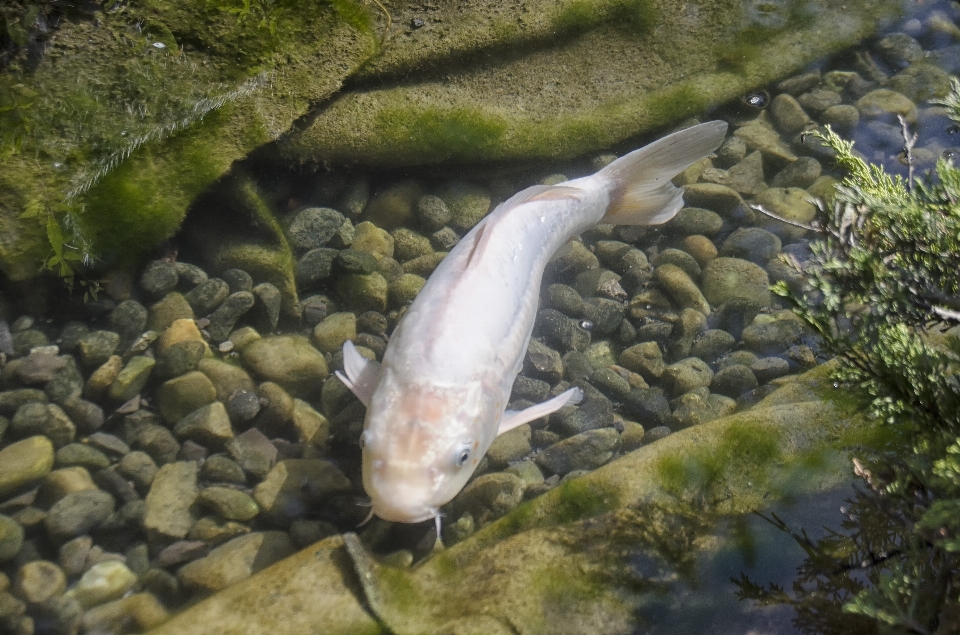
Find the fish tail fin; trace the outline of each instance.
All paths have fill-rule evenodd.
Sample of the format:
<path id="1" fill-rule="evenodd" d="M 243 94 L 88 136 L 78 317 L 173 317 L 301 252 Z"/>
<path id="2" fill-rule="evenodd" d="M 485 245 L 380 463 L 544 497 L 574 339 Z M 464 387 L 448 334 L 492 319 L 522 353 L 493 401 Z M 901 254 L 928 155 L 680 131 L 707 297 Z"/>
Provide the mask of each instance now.
<path id="1" fill-rule="evenodd" d="M 671 183 L 671 179 L 694 163 L 717 149 L 723 141 L 727 130 L 727 124 L 721 120 L 697 125 L 675 133 L 625 155 L 605 167 L 599 174 L 611 180 L 613 190 L 610 204 L 602 222 L 625 225 L 650 225 L 662 223 L 671 219 L 682 208 L 682 190 Z"/>

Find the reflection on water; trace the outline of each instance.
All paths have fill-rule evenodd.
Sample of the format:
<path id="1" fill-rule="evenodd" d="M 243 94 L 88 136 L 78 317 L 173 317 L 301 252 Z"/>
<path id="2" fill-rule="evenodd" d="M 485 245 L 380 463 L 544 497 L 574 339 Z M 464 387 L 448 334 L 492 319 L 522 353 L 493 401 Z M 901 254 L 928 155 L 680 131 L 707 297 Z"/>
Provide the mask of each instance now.
<path id="1" fill-rule="evenodd" d="M 773 588 L 796 588 L 809 565 L 807 552 L 794 536 L 805 536 L 815 541 L 830 535 L 826 527 L 836 524 L 839 511 L 854 492 L 849 484 L 828 491 L 801 495 L 788 502 L 777 503 L 761 514 L 750 514 L 723 521 L 715 534 L 717 548 L 704 550 L 695 560 L 693 578 L 674 584 L 669 593 L 647 603 L 641 610 L 642 617 L 650 626 L 645 632 L 654 635 L 761 633 L 784 634 L 822 632 L 810 620 L 811 612 L 794 611 L 788 603 L 742 601 L 755 599 L 744 591 L 744 580 Z M 773 518 L 783 523 L 779 528 Z M 840 632 L 824 628 L 823 632 Z"/>
<path id="2" fill-rule="evenodd" d="M 792 622 L 801 633 L 833 635 L 882 632 L 947 634 L 960 632 L 960 607 L 957 602 L 958 563 L 955 546 L 943 545 L 951 519 L 940 517 L 936 528 L 928 528 L 931 519 L 923 517 L 933 503 L 934 494 L 919 484 L 932 476 L 923 473 L 915 474 L 905 493 L 892 483 L 884 483 L 856 460 L 857 472 L 864 480 L 855 488 L 853 497 L 842 504 L 839 521 L 835 506 L 826 517 L 821 532 L 812 532 L 821 518 L 804 516 L 797 525 L 774 513 L 763 514 L 771 527 L 793 544 L 792 551 L 801 550 L 805 555 L 793 573 L 782 580 L 764 580 L 764 574 L 747 569 L 734 581 L 739 598 L 753 604 L 778 610 L 791 606 L 796 614 Z M 946 505 L 957 506 L 947 495 Z"/>

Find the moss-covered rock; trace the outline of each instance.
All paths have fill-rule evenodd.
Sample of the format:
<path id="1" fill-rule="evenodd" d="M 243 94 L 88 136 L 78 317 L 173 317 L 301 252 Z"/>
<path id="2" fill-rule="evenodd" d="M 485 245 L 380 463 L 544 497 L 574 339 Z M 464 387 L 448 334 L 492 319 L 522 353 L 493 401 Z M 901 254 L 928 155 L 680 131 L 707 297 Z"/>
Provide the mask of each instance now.
<path id="1" fill-rule="evenodd" d="M 642 447 L 585 476 L 573 479 L 520 507 L 451 548 L 437 552 L 416 568 L 401 569 L 377 562 L 353 534 L 328 538 L 191 608 L 153 632 L 157 635 L 190 635 L 211 624 L 280 635 L 323 627 L 325 633 L 376 633 L 387 627 L 391 633 L 480 633 L 637 632 L 637 604 L 673 595 L 666 581 L 718 544 L 713 531 L 718 520 L 766 507 L 774 500 L 829 488 L 849 480 L 850 472 L 843 454 L 836 452 L 836 439 L 867 441 L 874 428 L 856 413 L 856 405 L 838 399 L 826 389 L 829 367 L 821 367 L 783 387 L 754 409 L 684 430 Z M 622 563 L 628 559 L 656 563 L 655 575 L 649 577 Z"/>
<path id="2" fill-rule="evenodd" d="M 245 5 L 232 0 L 198 3 L 187 0 L 151 0 L 97 15 L 97 20 L 63 22 L 36 70 L 6 69 L 0 79 L 3 107 L 14 115 L 3 119 L 0 152 L 0 268 L 14 280 L 33 277 L 47 258 L 75 257 L 62 263 L 73 268 L 87 252 L 111 261 L 128 261 L 173 234 L 193 199 L 254 148 L 279 136 L 315 102 L 326 98 L 378 48 L 369 10 L 349 0 L 327 3 L 298 3 L 296 9 L 272 4 Z M 61 271 L 61 262 L 50 261 L 49 266 Z"/>
<path id="3" fill-rule="evenodd" d="M 63 24 L 38 68 L 30 73 L 10 70 L 0 78 L 5 116 L 0 153 L 0 266 L 11 279 L 30 278 L 45 264 L 68 277 L 86 255 L 100 256 L 105 264 L 129 262 L 176 231 L 192 203 L 253 149 L 268 145 L 258 158 L 300 164 L 311 162 L 392 165 L 572 157 L 668 125 L 786 74 L 872 33 L 878 19 L 896 3 L 859 1 L 807 10 L 776 4 L 757 15 L 744 0 L 713 0 L 700 4 L 692 21 L 679 0 L 537 0 L 519 9 L 509 2 L 442 2 L 427 9 L 343 0 L 327 3 L 244 3 L 239 0 L 212 0 L 200 6 L 188 0 L 151 0 L 98 15 L 98 20 Z M 218 270 L 243 266 L 283 292 L 285 313 L 296 317 L 292 256 L 280 230 L 265 223 L 261 209 L 242 211 L 270 236 L 266 243 L 230 239 L 232 232 L 201 248 Z M 419 197 L 416 183 L 401 196 L 375 196 L 366 213 L 391 226 L 413 216 Z M 478 203 L 462 214 L 451 206 L 455 228 L 463 232 L 486 212 Z M 307 126 L 271 145 L 314 105 L 320 104 Z M 341 90 L 343 81 L 363 67 L 353 89 Z M 393 24 L 381 46 L 377 30 Z M 610 63 L 610 50 L 619 51 L 616 64 Z M 233 226 L 245 225 L 226 213 Z"/>
<path id="4" fill-rule="evenodd" d="M 540 0 L 524 3 L 521 18 L 511 3 L 473 1 L 439 4 L 429 10 L 425 26 L 389 40 L 381 54 L 361 71 L 362 89 L 348 91 L 322 111 L 305 129 L 280 142 L 279 155 L 293 159 L 386 165 L 437 164 L 447 161 L 479 161 L 571 157 L 616 144 L 638 134 L 673 123 L 702 111 L 707 104 L 726 101 L 803 67 L 807 63 L 868 36 L 892 4 L 865 1 L 795 10 L 786 4 L 766 4 L 761 12 L 742 0 L 716 0 L 698 3 L 695 19 L 680 0 Z M 422 10 L 412 5 L 389 7 L 396 25 L 424 19 Z M 616 63 L 611 63 L 609 51 L 617 51 Z M 403 76 L 403 82 L 384 81 Z"/>

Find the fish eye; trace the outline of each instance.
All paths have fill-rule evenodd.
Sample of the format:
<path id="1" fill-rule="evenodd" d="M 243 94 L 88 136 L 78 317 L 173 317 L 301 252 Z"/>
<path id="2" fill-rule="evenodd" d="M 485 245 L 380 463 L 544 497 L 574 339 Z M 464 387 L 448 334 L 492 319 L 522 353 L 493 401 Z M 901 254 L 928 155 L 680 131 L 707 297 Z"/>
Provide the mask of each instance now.
<path id="1" fill-rule="evenodd" d="M 470 447 L 464 447 L 459 450 L 456 459 L 456 467 L 463 467 L 471 455 L 471 451 Z"/>
<path id="2" fill-rule="evenodd" d="M 370 433 L 369 431 L 364 431 L 360 436 L 358 442 L 361 449 L 364 449 L 367 445 L 369 439 Z"/>

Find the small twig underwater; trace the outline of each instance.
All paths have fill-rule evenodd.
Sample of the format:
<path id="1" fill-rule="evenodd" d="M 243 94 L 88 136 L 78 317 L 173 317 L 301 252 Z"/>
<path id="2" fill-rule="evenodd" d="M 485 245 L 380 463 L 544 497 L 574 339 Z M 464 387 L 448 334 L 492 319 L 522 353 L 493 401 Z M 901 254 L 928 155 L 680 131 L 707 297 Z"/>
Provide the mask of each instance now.
<path id="1" fill-rule="evenodd" d="M 907 187 L 907 191 L 912 191 L 913 187 L 914 173 L 914 168 L 915 162 L 912 154 L 912 150 L 918 139 L 918 133 L 909 133 L 908 125 L 903 116 L 898 114 L 897 116 L 901 129 L 901 133 L 904 143 L 903 149 L 906 163 L 908 168 Z"/>
<path id="2" fill-rule="evenodd" d="M 749 204 L 750 208 L 761 213 L 784 223 L 800 228 L 819 233 L 823 233 L 824 229 L 818 226 L 806 224 L 784 218 L 766 209 L 761 204 Z"/>
<path id="3" fill-rule="evenodd" d="M 384 5 L 378 0 L 371 0 L 379 9 L 384 15 L 386 19 L 386 26 L 383 34 L 381 38 L 381 44 L 386 41 L 392 27 L 392 19 L 390 14 Z"/>
<path id="4" fill-rule="evenodd" d="M 264 71 L 246 81 L 235 89 L 213 98 L 203 98 L 194 103 L 192 110 L 188 115 L 174 122 L 163 124 L 140 136 L 133 138 L 127 146 L 120 150 L 112 153 L 97 163 L 94 173 L 81 179 L 78 185 L 68 191 L 65 197 L 68 201 L 87 191 L 141 147 L 147 143 L 168 137 L 200 121 L 209 113 L 220 108 L 226 103 L 235 101 L 252 94 L 268 83 L 271 77 L 270 71 Z"/>

